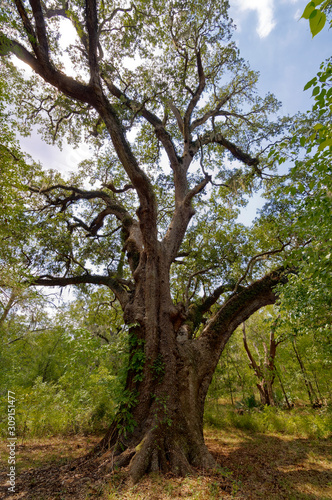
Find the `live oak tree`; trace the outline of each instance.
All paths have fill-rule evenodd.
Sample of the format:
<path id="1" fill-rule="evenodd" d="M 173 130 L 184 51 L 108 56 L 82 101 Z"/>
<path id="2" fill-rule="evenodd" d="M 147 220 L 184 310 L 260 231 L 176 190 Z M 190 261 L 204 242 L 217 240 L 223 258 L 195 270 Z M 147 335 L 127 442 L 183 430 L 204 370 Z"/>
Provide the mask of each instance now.
<path id="1" fill-rule="evenodd" d="M 60 142 L 64 136 L 75 147 L 83 140 L 96 147 L 96 161 L 86 160 L 67 183 L 56 172 L 44 173 L 33 165 L 23 184 L 30 194 L 24 196 L 31 227 L 17 252 L 27 269 L 26 281 L 37 286 L 102 285 L 110 289 L 122 310 L 130 349 L 126 385 L 118 414 L 96 451 L 109 467 L 129 464 L 132 481 L 137 481 L 146 471 L 169 470 L 182 475 L 190 472 L 192 466 L 211 468 L 216 463 L 204 444 L 202 428 L 205 397 L 220 355 L 234 330 L 260 308 L 275 301 L 274 287 L 282 278 L 281 255 L 291 240 L 271 231 L 270 239 L 258 225 L 253 234 L 235 222 L 238 211 L 246 196 L 271 174 L 263 171 L 271 165 L 264 155 L 272 141 L 280 136 L 287 121 L 269 122 L 268 115 L 277 111 L 278 103 L 273 96 L 258 97 L 255 90 L 257 76 L 240 57 L 231 37 L 232 24 L 227 15 L 228 2 L 222 1 L 140 1 L 130 4 L 92 0 L 79 1 L 3 0 L 0 10 L 0 55 L 15 91 L 17 128 L 26 134 L 30 125 L 39 124 L 46 141 Z M 76 31 L 66 48 L 60 39 L 70 26 Z M 20 72 L 15 66 L 17 59 L 31 67 L 32 77 Z"/>

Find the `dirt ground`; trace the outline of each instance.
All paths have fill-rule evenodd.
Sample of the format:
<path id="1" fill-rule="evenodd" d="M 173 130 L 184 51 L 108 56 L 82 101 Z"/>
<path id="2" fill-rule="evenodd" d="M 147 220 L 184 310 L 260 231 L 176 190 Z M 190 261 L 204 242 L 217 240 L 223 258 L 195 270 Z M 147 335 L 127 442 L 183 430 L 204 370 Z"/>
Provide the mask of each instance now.
<path id="1" fill-rule="evenodd" d="M 122 471 L 106 475 L 101 473 L 95 461 L 88 462 L 81 466 L 80 460 L 101 437 L 95 436 L 78 436 L 22 441 L 18 440 L 16 448 L 16 463 L 15 494 L 9 492 L 8 461 L 7 441 L 0 444 L 1 465 L 0 472 L 0 497 L 12 500 L 22 499 L 37 500 L 84 500 L 97 498 L 108 500 L 116 499 L 127 500 L 142 499 L 146 500 L 183 499 L 199 500 L 220 499 L 258 499 L 273 500 L 282 499 L 325 500 L 332 499 L 332 442 L 327 440 L 310 440 L 279 434 L 259 434 L 246 431 L 219 431 L 207 428 L 205 435 L 208 447 L 217 460 L 218 468 L 210 474 L 198 470 L 196 475 L 183 478 L 169 476 L 165 478 L 157 474 L 149 475 L 133 488 L 126 487 L 126 472 Z"/>

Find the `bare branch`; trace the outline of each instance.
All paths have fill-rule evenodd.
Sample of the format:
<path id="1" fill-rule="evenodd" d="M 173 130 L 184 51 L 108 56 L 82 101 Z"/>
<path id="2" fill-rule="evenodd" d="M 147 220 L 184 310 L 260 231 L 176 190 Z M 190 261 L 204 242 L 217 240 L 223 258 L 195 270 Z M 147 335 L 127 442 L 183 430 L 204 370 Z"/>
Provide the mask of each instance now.
<path id="1" fill-rule="evenodd" d="M 183 126 L 184 130 L 183 129 L 185 143 L 188 149 L 190 141 L 190 122 L 193 111 L 199 100 L 205 88 L 206 81 L 205 80 L 205 76 L 202 63 L 200 51 L 199 49 L 196 55 L 197 69 L 198 73 L 199 83 L 190 101 L 184 116 L 183 122 Z"/>
<path id="2" fill-rule="evenodd" d="M 229 151 L 234 157 L 249 166 L 257 167 L 260 161 L 256 158 L 253 158 L 248 154 L 243 151 L 237 146 L 225 138 L 222 134 L 212 131 L 208 132 L 198 139 L 191 144 L 191 150 L 193 155 L 197 152 L 200 147 L 206 145 L 213 143 L 219 144 Z"/>
<path id="3" fill-rule="evenodd" d="M 280 249 L 276 249 L 269 251 L 263 252 L 256 255 L 251 258 L 248 263 L 245 271 L 241 278 L 239 279 L 234 288 L 234 293 L 236 293 L 240 284 L 241 284 L 249 273 L 250 272 L 251 272 L 254 265 L 257 261 L 265 259 L 266 257 L 280 253 L 285 249 L 285 247 L 289 245 L 290 241 L 290 240 L 286 243 L 282 244 L 282 246 Z"/>
<path id="4" fill-rule="evenodd" d="M 36 31 L 39 44 L 38 47 L 38 52 L 36 52 L 37 57 L 41 57 L 44 63 L 49 63 L 49 48 L 44 17 L 40 0 L 30 0 L 30 4 L 32 8 L 34 19 L 35 19 Z"/>
<path id="5" fill-rule="evenodd" d="M 115 275 L 105 276 L 85 274 L 80 276 L 62 277 L 58 277 L 47 275 L 37 277 L 30 281 L 29 285 L 51 287 L 63 287 L 71 285 L 88 284 L 102 285 L 106 286 L 112 290 L 123 308 L 125 307 L 129 300 L 129 295 L 127 290 L 131 290 L 132 286 L 131 282 L 124 279 L 120 278 Z"/>

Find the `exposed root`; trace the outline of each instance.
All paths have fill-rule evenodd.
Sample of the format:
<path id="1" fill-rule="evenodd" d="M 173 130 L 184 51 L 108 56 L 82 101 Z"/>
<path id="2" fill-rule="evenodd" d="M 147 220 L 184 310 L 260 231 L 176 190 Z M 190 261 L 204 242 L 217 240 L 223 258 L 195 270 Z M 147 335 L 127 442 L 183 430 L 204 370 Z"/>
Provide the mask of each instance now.
<path id="1" fill-rule="evenodd" d="M 132 485 L 136 484 L 146 473 L 153 472 L 159 472 L 164 473 L 171 472 L 177 476 L 186 476 L 194 473 L 194 468 L 198 467 L 206 470 L 215 468 L 216 464 L 214 459 L 207 449 L 204 443 L 195 443 L 189 442 L 183 437 L 170 436 L 166 437 L 160 434 L 156 428 L 147 432 L 142 440 L 135 446 L 129 446 L 119 454 L 118 449 L 120 448 L 116 445 L 99 457 L 100 465 L 107 472 L 113 471 L 115 467 L 128 467 L 128 483 Z"/>
<path id="2" fill-rule="evenodd" d="M 119 435 L 118 425 L 113 423 L 107 434 L 89 455 L 89 459 L 95 457 L 99 462 L 99 469 L 109 473 L 115 468 L 128 467 L 129 484 L 134 485 L 147 473 L 151 472 L 172 473 L 177 476 L 186 476 L 194 473 L 194 468 L 201 468 L 206 470 L 215 468 L 216 464 L 214 459 L 206 447 L 202 436 L 194 433 L 189 433 L 178 430 L 158 426 L 146 431 L 142 434 L 137 433 L 123 441 Z"/>

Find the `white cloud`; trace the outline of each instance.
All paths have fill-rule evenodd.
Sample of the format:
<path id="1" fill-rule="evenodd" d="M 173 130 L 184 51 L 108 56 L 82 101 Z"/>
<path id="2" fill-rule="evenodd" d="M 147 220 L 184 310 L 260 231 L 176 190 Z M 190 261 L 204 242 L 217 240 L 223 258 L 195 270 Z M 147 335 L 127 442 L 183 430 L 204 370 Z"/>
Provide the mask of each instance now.
<path id="1" fill-rule="evenodd" d="M 256 10 L 258 17 L 258 24 L 256 30 L 260 38 L 267 37 L 276 24 L 273 17 L 274 11 L 274 7 L 273 0 L 234 0 L 238 8 L 243 11 L 248 10 Z"/>

